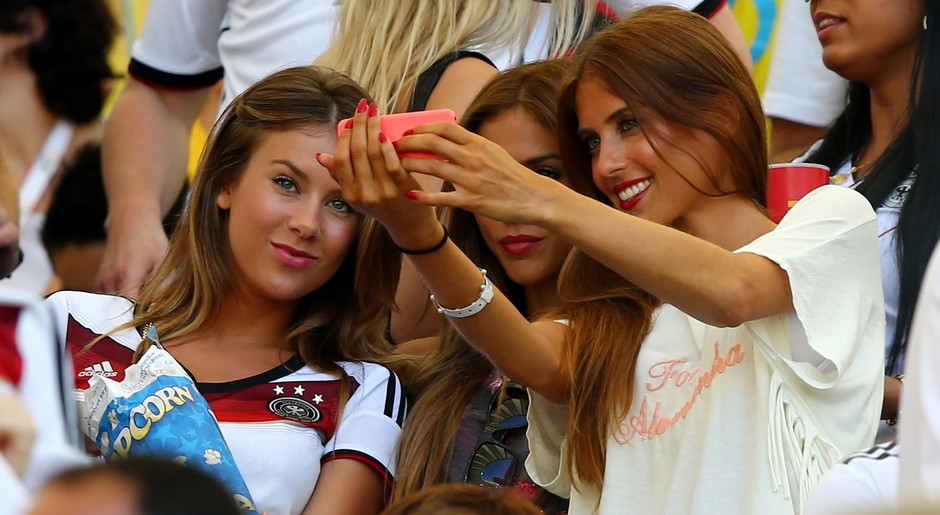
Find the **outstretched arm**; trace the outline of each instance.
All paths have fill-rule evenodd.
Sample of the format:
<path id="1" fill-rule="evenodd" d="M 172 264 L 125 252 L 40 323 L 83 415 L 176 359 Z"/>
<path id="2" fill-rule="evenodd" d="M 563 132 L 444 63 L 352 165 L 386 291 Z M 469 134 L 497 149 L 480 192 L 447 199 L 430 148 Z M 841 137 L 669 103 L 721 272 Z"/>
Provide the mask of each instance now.
<path id="1" fill-rule="evenodd" d="M 416 200 L 426 205 L 454 206 L 508 222 L 539 225 L 563 237 L 603 264 L 640 287 L 701 321 L 718 326 L 735 326 L 746 321 L 791 311 L 792 307 L 788 277 L 780 267 L 766 258 L 748 253 L 732 253 L 734 249 L 771 230 L 774 226 L 756 208 L 736 211 L 737 219 L 725 221 L 726 232 L 739 235 L 744 241 L 726 248 L 671 228 L 641 219 L 579 194 L 555 181 L 529 172 L 497 145 L 452 124 L 431 124 L 417 128 L 414 135 L 403 138 L 398 145 L 398 151 L 427 151 L 446 157 L 446 161 L 404 158 L 402 166 L 413 172 L 430 174 L 456 184 L 456 191 L 445 193 L 417 192 Z"/>
<path id="2" fill-rule="evenodd" d="M 180 91 L 154 88 L 130 77 L 106 125 L 102 151 L 104 179 L 109 206 L 106 227 L 108 235 L 107 247 L 98 278 L 99 288 L 107 292 L 122 292 L 135 297 L 143 281 L 162 259 L 167 247 L 167 241 L 162 222 L 184 184 L 187 163 L 190 129 L 209 93 L 209 88 Z"/>
<path id="3" fill-rule="evenodd" d="M 381 141 L 379 119 L 362 111 L 356 115 L 353 129 L 344 131 L 339 139 L 335 156 L 321 155 L 320 160 L 342 187 L 345 198 L 362 212 L 377 219 L 387 228 L 396 244 L 402 248 L 416 250 L 433 248 L 444 238 L 444 229 L 437 219 L 433 209 L 409 201 L 404 194 L 418 187 L 416 180 L 402 169 L 394 147 L 387 141 Z M 562 356 L 563 343 L 567 333 L 566 326 L 550 322 L 529 323 L 504 295 L 497 291 L 491 302 L 476 314 L 465 318 L 448 318 L 465 339 L 486 354 L 494 364 L 509 376 L 557 402 L 565 401 L 568 382 L 568 372 Z M 409 255 L 410 260 L 440 305 L 450 308 L 461 308 L 474 302 L 480 297 L 483 274 L 451 241 L 447 241 L 439 250 L 421 255 Z"/>

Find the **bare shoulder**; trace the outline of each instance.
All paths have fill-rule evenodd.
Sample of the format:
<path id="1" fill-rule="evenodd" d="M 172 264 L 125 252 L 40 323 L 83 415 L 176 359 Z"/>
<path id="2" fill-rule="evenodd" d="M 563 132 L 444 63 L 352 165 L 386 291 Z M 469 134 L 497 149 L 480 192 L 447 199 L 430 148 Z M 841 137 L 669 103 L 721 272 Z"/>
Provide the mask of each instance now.
<path id="1" fill-rule="evenodd" d="M 477 94 L 488 81 L 498 74 L 498 70 L 483 60 L 471 57 L 466 57 L 456 61 L 448 66 L 442 75 L 440 80 L 432 92 L 428 100 L 427 109 L 448 108 L 454 110 L 459 119 Z"/>

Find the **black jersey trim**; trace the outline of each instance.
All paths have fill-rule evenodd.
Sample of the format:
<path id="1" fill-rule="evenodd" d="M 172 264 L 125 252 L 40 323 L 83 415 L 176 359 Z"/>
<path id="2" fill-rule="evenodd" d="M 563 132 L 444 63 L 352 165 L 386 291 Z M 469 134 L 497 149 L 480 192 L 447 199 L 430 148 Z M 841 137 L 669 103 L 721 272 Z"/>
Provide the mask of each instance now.
<path id="1" fill-rule="evenodd" d="M 196 383 L 197 389 L 204 394 L 224 393 L 243 389 L 260 384 L 265 384 L 301 369 L 305 364 L 302 358 L 299 354 L 295 354 L 292 358 L 268 371 L 247 378 L 226 382 L 213 383 L 199 382 Z"/>
<path id="2" fill-rule="evenodd" d="M 706 18 L 710 18 L 716 14 L 727 2 L 727 0 L 704 0 L 695 7 L 692 11 Z"/>
<path id="3" fill-rule="evenodd" d="M 128 67 L 129 74 L 136 79 L 158 89 L 189 90 L 201 89 L 211 86 L 220 80 L 224 74 L 224 69 L 220 67 L 197 74 L 175 74 L 159 70 L 132 58 Z"/>

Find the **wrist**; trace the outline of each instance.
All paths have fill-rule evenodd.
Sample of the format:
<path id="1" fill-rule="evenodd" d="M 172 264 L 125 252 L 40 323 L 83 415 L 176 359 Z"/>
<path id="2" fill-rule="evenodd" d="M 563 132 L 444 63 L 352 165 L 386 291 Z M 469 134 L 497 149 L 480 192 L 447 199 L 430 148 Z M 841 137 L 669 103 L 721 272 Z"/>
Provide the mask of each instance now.
<path id="1" fill-rule="evenodd" d="M 162 232 L 163 223 L 159 204 L 155 202 L 147 202 L 146 201 L 130 205 L 121 205 L 109 206 L 107 216 L 104 225 L 106 231 L 108 235 L 123 232 L 129 230 L 134 233 L 141 228 L 154 228 L 158 226 Z"/>
<path id="2" fill-rule="evenodd" d="M 447 232 L 443 225 L 439 222 L 435 221 L 434 225 L 424 230 L 419 231 L 415 230 L 409 231 L 409 234 L 395 233 L 390 234 L 396 247 L 404 254 L 417 255 L 421 255 L 433 252 L 441 248 L 446 243 L 447 237 Z"/>

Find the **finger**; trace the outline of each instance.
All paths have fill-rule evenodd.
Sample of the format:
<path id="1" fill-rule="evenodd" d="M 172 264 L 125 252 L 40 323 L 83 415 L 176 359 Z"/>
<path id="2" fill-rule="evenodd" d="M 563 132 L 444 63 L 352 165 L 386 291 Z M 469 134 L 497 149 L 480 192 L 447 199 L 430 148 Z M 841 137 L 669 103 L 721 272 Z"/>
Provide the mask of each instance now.
<path id="1" fill-rule="evenodd" d="M 351 130 L 350 149 L 350 155 L 353 172 L 353 178 L 356 183 L 369 183 L 373 181 L 371 165 L 368 154 L 368 112 L 369 106 L 366 100 L 362 99 L 357 107 L 357 111 L 353 118 L 354 122 Z"/>
<path id="2" fill-rule="evenodd" d="M 465 185 L 468 172 L 450 162 L 432 158 L 425 158 L 403 157 L 401 161 L 403 168 L 409 172 L 422 174 L 436 177 L 445 181 L 451 182 L 458 186 Z"/>
<path id="3" fill-rule="evenodd" d="M 397 142 L 396 147 L 400 153 L 416 152 L 417 153 L 431 153 L 453 162 L 460 162 L 464 159 L 462 153 L 464 149 L 463 145 L 454 142 L 437 134 L 429 132 L 423 133 L 414 133 L 404 136 Z"/>
<path id="4" fill-rule="evenodd" d="M 379 186 L 384 189 L 393 188 L 394 185 L 389 177 L 386 159 L 382 150 L 384 134 L 382 132 L 382 128 L 380 114 L 377 106 L 374 103 L 369 105 L 368 109 L 367 128 L 367 152 L 373 177 Z"/>
<path id="5" fill-rule="evenodd" d="M 332 175 L 343 190 L 344 195 L 348 196 L 353 194 L 353 189 L 355 182 L 355 172 L 352 161 L 351 152 L 351 144 L 352 134 L 351 123 L 340 133 L 333 156 L 333 161 L 334 171 Z"/>
<path id="6" fill-rule="evenodd" d="M 418 190 L 411 190 L 406 193 L 406 197 L 420 204 L 427 206 L 457 208 L 471 210 L 466 207 L 468 203 L 466 196 L 457 191 L 443 192 L 429 192 Z"/>
<path id="7" fill-rule="evenodd" d="M 380 148 L 384 161 L 384 165 L 389 177 L 396 187 L 399 192 L 402 192 L 420 188 L 419 184 L 412 175 L 407 172 L 404 168 L 393 143 L 385 138 L 383 142 L 384 134 L 380 134 Z"/>
<path id="8" fill-rule="evenodd" d="M 455 123 L 449 122 L 436 122 L 418 126 L 413 129 L 411 134 L 433 134 L 459 145 L 464 145 L 473 141 L 475 134 Z"/>
<path id="9" fill-rule="evenodd" d="M 338 182 L 336 175 L 339 172 L 336 168 L 336 160 L 334 155 L 327 153 L 322 153 L 318 152 L 315 156 L 317 160 L 320 165 L 327 169 L 331 176 Z"/>

